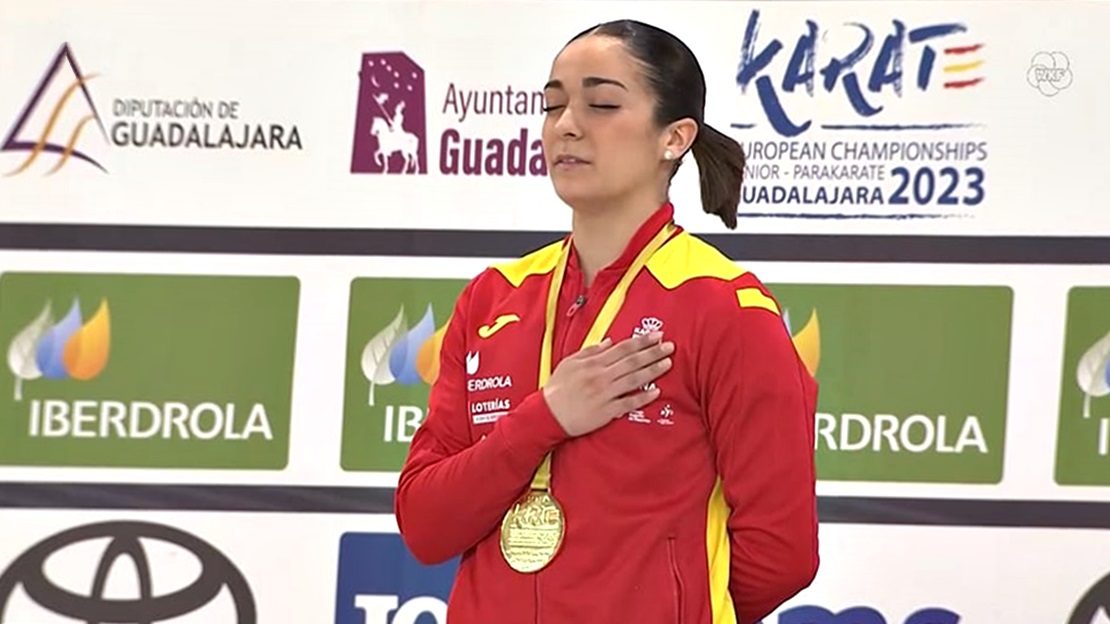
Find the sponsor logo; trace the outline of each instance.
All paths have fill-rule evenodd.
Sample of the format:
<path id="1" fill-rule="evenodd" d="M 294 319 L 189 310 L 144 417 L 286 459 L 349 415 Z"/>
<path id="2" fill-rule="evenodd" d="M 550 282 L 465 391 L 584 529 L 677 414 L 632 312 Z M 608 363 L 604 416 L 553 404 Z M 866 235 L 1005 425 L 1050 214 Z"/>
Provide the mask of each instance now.
<path id="1" fill-rule="evenodd" d="M 458 564 L 457 558 L 435 566 L 424 566 L 413 558 L 397 534 L 346 533 L 341 537 L 339 559 L 335 619 L 335 624 L 446 624 L 446 602 L 451 590 Z"/>
<path id="2" fill-rule="evenodd" d="M 1066 54 L 1057 51 L 1055 52 L 1039 52 L 1033 56 L 1026 78 L 1028 83 L 1043 95 L 1048 97 L 1052 97 L 1072 85 L 1073 75 L 1070 66 L 1070 61 Z"/>
<path id="3" fill-rule="evenodd" d="M 468 391 L 473 392 L 477 392 L 494 389 L 507 389 L 512 387 L 512 378 L 508 375 L 502 375 L 468 380 Z"/>
<path id="4" fill-rule="evenodd" d="M 411 440 L 426 414 L 429 389 L 439 375 L 441 343 L 448 323 L 450 311 L 466 283 L 462 280 L 361 278 L 352 281 L 349 313 L 343 438 L 340 464 L 346 470 L 399 471 L 403 463 Z"/>
<path id="5" fill-rule="evenodd" d="M 1106 575 L 1095 583 L 1084 595 L 1077 604 L 1066 623 L 1068 624 L 1110 624 L 1110 575 Z"/>
<path id="6" fill-rule="evenodd" d="M 7 346 L 7 374 L 0 376 L 0 412 L 11 416 L 0 420 L 0 438 L 13 442 L 0 446 L 0 465 L 31 465 L 193 468 L 284 468 L 287 458 L 298 285 L 295 278 L 283 278 L 7 273 L 0 277 L 0 341 Z M 98 303 L 83 308 L 82 299 Z"/>
<path id="7" fill-rule="evenodd" d="M 93 141 L 87 147 L 102 147 L 108 142 L 108 134 L 89 90 L 89 82 L 98 77 L 96 73 L 86 75 L 81 69 L 69 46 L 65 43 L 55 56 L 25 106 L 16 119 L 0 148 L 2 152 L 26 153 L 25 159 L 6 175 L 16 175 L 28 170 L 43 153 L 57 155 L 54 165 L 45 172 L 52 175 L 67 165 L 72 158 L 105 172 L 104 166 L 85 151 L 84 133 L 91 121 L 105 142 Z M 31 120 L 45 103 L 48 88 L 57 80 L 61 91 L 48 100 L 53 103 L 39 128 L 29 127 Z"/>
<path id="8" fill-rule="evenodd" d="M 510 399 L 501 397 L 476 401 L 471 401 L 469 406 L 472 422 L 476 424 L 487 424 L 492 423 L 509 412 L 512 406 Z M 467 389 L 470 394 L 494 390 L 507 390 L 513 388 L 513 381 L 511 375 L 496 375 L 469 379 L 467 379 Z M 471 377 L 477 374 L 480 367 L 480 354 L 476 352 L 468 355 L 466 360 L 467 376 Z"/>
<path id="9" fill-rule="evenodd" d="M 520 317 L 515 314 L 505 314 L 497 317 L 494 322 L 488 325 L 483 325 L 478 328 L 478 336 L 483 339 L 489 338 L 506 326 L 511 323 L 520 321 Z"/>
<path id="10" fill-rule="evenodd" d="M 359 74 L 360 84 L 351 169 L 351 173 L 427 173 L 427 133 L 424 70 L 402 52 L 377 54 L 364 54 Z"/>
<path id="11" fill-rule="evenodd" d="M 674 411 L 671 405 L 669 403 L 662 406 L 659 411 L 659 418 L 655 421 L 659 424 L 664 425 L 673 425 L 674 423 L 671 417 L 674 415 Z"/>
<path id="12" fill-rule="evenodd" d="M 1007 403 L 1012 291 L 1005 287 L 862 286 L 854 285 L 776 285 L 771 288 L 786 310 L 821 309 L 821 328 L 812 312 L 807 326 L 793 335 L 796 349 L 822 386 L 817 408 L 815 448 L 819 478 L 826 480 L 961 483 L 997 483 L 1002 477 Z M 950 354 L 961 353 L 959 361 Z"/>
<path id="13" fill-rule="evenodd" d="M 420 175 L 428 173 L 429 143 L 438 135 L 438 171 L 442 175 L 527 176 L 547 176 L 547 170 L 540 139 L 528 125 L 506 119 L 541 116 L 544 106 L 542 90 L 509 86 L 499 90 L 473 89 L 442 78 L 431 87 L 424 68 L 402 51 L 363 53 L 360 64 L 358 96 L 350 171 L 354 174 L 383 174 Z M 433 107 L 428 105 L 428 94 L 433 91 L 442 94 Z"/>
<path id="14" fill-rule="evenodd" d="M 471 402 L 470 407 L 471 416 L 473 424 L 488 424 L 493 423 L 503 416 L 507 415 L 511 408 L 511 400 L 504 398 L 491 399 L 491 400 Z"/>
<path id="15" fill-rule="evenodd" d="M 1092 416 L 1091 406 L 1094 399 L 1110 395 L 1110 331 L 1109 331 L 1086 350 L 1076 366 L 1076 384 L 1083 393 L 1083 418 L 1089 420 Z M 1104 442 L 1100 438 L 1099 455 L 1108 455 Z"/>
<path id="16" fill-rule="evenodd" d="M 886 617 L 877 609 L 866 606 L 854 606 L 835 612 L 820 606 L 805 605 L 790 608 L 781 612 L 777 618 L 777 624 L 959 624 L 962 620 L 959 614 L 946 608 L 936 607 L 924 607 L 913 612 L 904 619 Z M 758 624 L 772 624 L 769 620 Z"/>
<path id="17" fill-rule="evenodd" d="M 1110 485 L 1110 320 L 1110 287 L 1075 287 L 1069 293 L 1065 337 L 1064 368 L 1062 373 L 1056 451 L 1056 482 L 1063 485 Z"/>
<path id="18" fill-rule="evenodd" d="M 73 162 L 80 162 L 107 173 L 102 156 L 110 149 L 161 148 L 170 149 L 287 151 L 303 149 L 299 128 L 294 124 L 249 118 L 240 101 L 186 96 L 168 100 L 147 97 L 129 91 L 123 77 L 103 78 L 100 72 L 84 73 L 69 43 L 62 43 L 0 146 L 0 152 L 22 153 L 23 159 L 5 174 L 10 176 L 30 171 L 47 154 L 53 164 L 44 174 L 52 175 Z M 112 103 L 106 109 L 108 124 L 97 101 Z M 97 99 L 102 92 L 111 93 L 111 98 Z M 99 131 L 97 139 L 89 136 L 92 131 Z"/>
<path id="19" fill-rule="evenodd" d="M 259 621 L 252 589 L 243 574 L 227 556 L 209 543 L 194 535 L 166 525 L 143 522 L 114 521 L 80 526 L 51 536 L 35 544 L 20 555 L 0 575 L 0 623 L 41 621 L 46 613 L 85 622 L 159 622 L 191 616 L 200 621 L 255 624 Z M 48 572 L 58 570 L 46 563 L 53 558 L 64 560 L 68 578 L 85 571 L 84 581 L 77 585 L 58 585 Z M 120 568 L 114 564 L 123 556 L 131 561 L 130 574 L 115 574 Z M 187 585 L 174 587 L 173 579 L 191 578 Z M 86 594 L 73 594 L 74 587 L 92 588 Z M 184 560 L 182 554 L 192 555 Z"/>
<path id="20" fill-rule="evenodd" d="M 820 347 L 820 324 L 817 310 L 814 308 L 804 326 L 795 333 L 791 321 L 789 309 L 784 309 L 782 316 L 786 329 L 791 335 L 794 346 L 810 375 L 816 377 L 820 361 L 821 352 Z"/>
<path id="21" fill-rule="evenodd" d="M 833 219 L 939 219 L 971 216 L 985 200 L 987 144 L 982 131 L 989 101 L 981 91 L 987 78 L 984 44 L 965 22 L 955 20 L 931 22 L 900 18 L 896 13 L 866 21 L 829 18 L 836 10 L 821 11 L 826 16 L 802 18 L 791 12 L 767 12 L 756 9 L 748 14 L 735 80 L 738 121 L 733 124 L 749 157 L 742 203 L 753 208 L 739 215 L 748 218 Z"/>
<path id="22" fill-rule="evenodd" d="M 110 314 L 107 300 L 103 298 L 96 311 L 87 322 L 83 321 L 80 303 L 76 298 L 64 317 L 55 324 L 51 302 L 47 301 L 38 316 L 11 340 L 8 351 L 8 363 L 15 380 L 14 401 L 22 401 L 23 382 L 42 378 L 55 380 L 70 379 L 88 381 L 98 377 L 108 363 L 110 336 Z"/>
<path id="23" fill-rule="evenodd" d="M 367 341 L 362 350 L 361 369 L 369 386 L 368 405 L 375 406 L 375 388 L 396 383 L 407 386 L 433 383 L 438 376 L 439 354 L 446 322 L 437 329 L 432 305 L 428 304 L 421 319 L 414 326 L 408 327 L 404 305 L 400 306 L 395 317 L 384 327 Z"/>

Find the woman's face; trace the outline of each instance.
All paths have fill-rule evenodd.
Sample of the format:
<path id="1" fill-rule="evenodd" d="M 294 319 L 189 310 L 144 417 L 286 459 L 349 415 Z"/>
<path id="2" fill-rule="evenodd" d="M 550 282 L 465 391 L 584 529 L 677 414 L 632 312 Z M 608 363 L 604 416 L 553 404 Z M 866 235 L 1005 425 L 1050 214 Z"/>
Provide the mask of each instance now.
<path id="1" fill-rule="evenodd" d="M 619 39 L 603 36 L 588 36 L 568 44 L 555 59 L 545 91 L 547 109 L 542 132 L 543 145 L 549 171 L 556 193 L 566 203 L 577 208 L 609 205 L 637 193 L 642 194 L 658 184 L 662 159 L 666 144 L 665 132 L 654 123 L 655 100 L 641 72 L 641 66 L 627 52 Z"/>

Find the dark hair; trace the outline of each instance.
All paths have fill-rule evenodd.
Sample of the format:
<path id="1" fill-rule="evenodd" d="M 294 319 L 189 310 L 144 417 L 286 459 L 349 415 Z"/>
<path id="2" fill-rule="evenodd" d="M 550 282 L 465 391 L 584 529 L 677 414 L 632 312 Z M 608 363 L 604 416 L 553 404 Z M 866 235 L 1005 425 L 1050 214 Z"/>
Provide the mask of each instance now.
<path id="1" fill-rule="evenodd" d="M 746 157 L 740 144 L 705 123 L 704 112 L 707 89 L 703 72 L 693 52 L 678 38 L 664 30 L 635 20 L 618 20 L 597 25 L 575 36 L 571 42 L 592 34 L 620 39 L 633 58 L 641 63 L 649 86 L 656 96 L 655 121 L 662 126 L 684 118 L 692 118 L 698 125 L 698 132 L 691 148 L 700 170 L 701 197 L 704 212 L 718 215 L 729 229 L 736 229 L 737 211 L 744 177 Z M 683 155 L 679 155 L 671 174 L 672 179 L 677 171 Z"/>

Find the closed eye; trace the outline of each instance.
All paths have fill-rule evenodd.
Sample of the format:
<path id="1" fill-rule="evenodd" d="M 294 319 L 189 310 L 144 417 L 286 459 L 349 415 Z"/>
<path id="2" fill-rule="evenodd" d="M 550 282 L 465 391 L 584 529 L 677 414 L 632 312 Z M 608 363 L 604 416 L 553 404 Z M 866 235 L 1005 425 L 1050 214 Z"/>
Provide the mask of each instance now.
<path id="1" fill-rule="evenodd" d="M 608 111 L 620 109 L 620 105 L 600 104 L 591 104 L 590 108 Z M 544 107 L 541 109 L 543 113 L 548 114 L 566 107 L 563 105 L 550 105 Z"/>

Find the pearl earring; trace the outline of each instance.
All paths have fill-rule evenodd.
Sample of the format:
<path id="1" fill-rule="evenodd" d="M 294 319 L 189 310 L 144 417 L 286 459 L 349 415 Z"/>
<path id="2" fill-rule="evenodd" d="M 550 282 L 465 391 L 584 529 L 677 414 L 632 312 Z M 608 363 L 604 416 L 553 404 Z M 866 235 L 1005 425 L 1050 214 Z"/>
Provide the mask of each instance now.
<path id="1" fill-rule="evenodd" d="M 664 159 L 669 161 L 673 159 L 673 154 L 670 150 L 666 150 L 664 154 Z"/>

